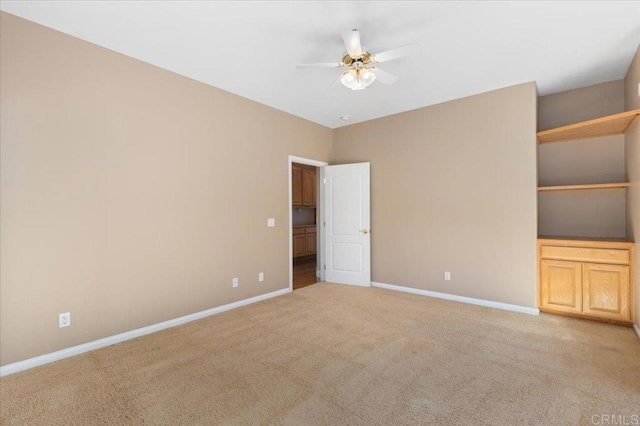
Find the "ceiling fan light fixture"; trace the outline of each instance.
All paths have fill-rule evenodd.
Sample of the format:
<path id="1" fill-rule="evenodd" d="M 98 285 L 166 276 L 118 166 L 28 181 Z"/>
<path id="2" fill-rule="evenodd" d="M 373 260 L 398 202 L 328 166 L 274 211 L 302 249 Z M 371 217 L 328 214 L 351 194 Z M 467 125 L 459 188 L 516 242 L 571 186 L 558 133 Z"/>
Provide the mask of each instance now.
<path id="1" fill-rule="evenodd" d="M 360 36 L 359 30 L 355 29 L 342 33 L 342 35 L 346 51 L 343 55 L 341 62 L 298 64 L 298 68 L 346 68 L 335 82 L 339 81 L 346 87 L 352 90 L 363 90 L 377 80 L 384 85 L 389 85 L 393 84 L 397 81 L 397 77 L 379 68 L 377 64 L 397 59 L 408 55 L 412 53 L 416 43 L 377 53 L 372 53 L 362 46 Z"/>
<path id="2" fill-rule="evenodd" d="M 348 88 L 352 88 L 355 84 L 357 77 L 357 73 L 353 70 L 348 70 L 343 73 L 340 81 L 344 86 Z"/>
<path id="3" fill-rule="evenodd" d="M 375 75 L 371 70 L 367 68 L 363 68 L 360 72 L 360 76 L 366 88 L 368 86 L 375 81 L 376 77 Z"/>
<path id="4" fill-rule="evenodd" d="M 362 90 L 364 89 L 374 82 L 376 77 L 374 73 L 367 68 L 355 68 L 344 72 L 340 80 L 343 85 L 348 88 L 352 90 Z"/>

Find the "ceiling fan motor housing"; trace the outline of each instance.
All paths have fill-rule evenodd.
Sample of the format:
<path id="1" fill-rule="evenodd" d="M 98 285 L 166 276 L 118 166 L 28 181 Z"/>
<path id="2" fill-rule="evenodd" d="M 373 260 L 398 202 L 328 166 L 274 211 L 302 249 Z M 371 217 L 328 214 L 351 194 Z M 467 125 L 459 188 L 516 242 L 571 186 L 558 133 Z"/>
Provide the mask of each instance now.
<path id="1" fill-rule="evenodd" d="M 350 54 L 345 54 L 342 60 L 343 63 L 348 66 L 352 65 L 355 62 L 360 62 L 364 64 L 368 64 L 372 62 L 372 55 L 367 51 L 363 51 L 361 56 L 355 58 L 349 55 Z"/>

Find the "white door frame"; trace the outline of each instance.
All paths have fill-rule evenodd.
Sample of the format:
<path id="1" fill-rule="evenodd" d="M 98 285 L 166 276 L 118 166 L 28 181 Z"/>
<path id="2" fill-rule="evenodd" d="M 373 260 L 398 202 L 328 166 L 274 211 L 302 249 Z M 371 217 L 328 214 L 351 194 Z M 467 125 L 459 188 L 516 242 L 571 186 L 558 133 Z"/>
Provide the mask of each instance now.
<path id="1" fill-rule="evenodd" d="M 327 162 L 290 155 L 288 157 L 288 214 L 289 218 L 288 223 L 289 245 L 289 290 L 293 291 L 293 254 L 292 211 L 292 164 L 296 163 L 319 167 L 319 172 L 317 181 L 319 190 L 316 194 L 316 200 L 323 200 L 324 194 L 324 187 L 321 183 L 324 176 L 324 172 L 323 167 L 328 165 Z M 319 216 L 317 213 L 317 237 L 318 243 L 316 256 L 319 257 L 317 265 L 320 269 L 321 275 L 321 280 L 324 280 L 324 269 L 320 266 L 324 264 L 324 232 L 318 232 L 323 229 L 321 225 L 324 220 L 324 203 L 320 202 Z"/>

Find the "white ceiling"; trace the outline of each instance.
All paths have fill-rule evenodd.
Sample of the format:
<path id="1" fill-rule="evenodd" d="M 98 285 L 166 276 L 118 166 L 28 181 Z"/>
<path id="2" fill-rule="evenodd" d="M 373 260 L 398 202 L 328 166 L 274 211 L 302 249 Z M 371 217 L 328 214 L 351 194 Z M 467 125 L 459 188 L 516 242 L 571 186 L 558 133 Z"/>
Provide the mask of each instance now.
<path id="1" fill-rule="evenodd" d="M 4 1 L 0 3 L 2 10 L 141 60 L 332 128 L 401 112 L 528 81 L 536 81 L 541 95 L 623 78 L 640 41 L 640 1 L 580 1 L 410 2 L 388 1 L 367 2 L 201 1 Z M 296 63 L 340 61 L 345 50 L 340 33 L 353 28 L 361 29 L 363 47 L 374 53 L 415 42 L 419 42 L 416 55 L 384 64 L 383 69 L 396 75 L 400 80 L 390 87 L 377 83 L 362 91 L 351 91 L 338 84 L 330 88 L 340 73 L 339 69 L 296 69 Z M 340 115 L 350 115 L 350 121 L 340 121 Z"/>

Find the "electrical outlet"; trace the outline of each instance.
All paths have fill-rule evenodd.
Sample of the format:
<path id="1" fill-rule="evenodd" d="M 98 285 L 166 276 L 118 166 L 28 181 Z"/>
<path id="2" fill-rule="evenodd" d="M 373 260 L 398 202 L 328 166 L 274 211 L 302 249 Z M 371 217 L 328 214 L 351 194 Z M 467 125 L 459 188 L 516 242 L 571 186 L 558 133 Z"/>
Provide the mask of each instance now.
<path id="1" fill-rule="evenodd" d="M 258 275 L 258 280 L 259 282 L 263 282 L 264 280 L 264 273 L 262 272 L 261 271 Z"/>
<path id="2" fill-rule="evenodd" d="M 70 326 L 70 314 L 68 311 L 67 313 L 63 313 L 59 314 L 59 328 L 67 327 Z"/>
<path id="3" fill-rule="evenodd" d="M 447 281 L 451 280 L 451 273 L 447 271 L 445 271 L 444 274 L 444 279 Z"/>
<path id="4" fill-rule="evenodd" d="M 232 282 L 232 286 L 235 288 L 238 287 L 239 283 L 239 279 L 237 278 L 233 278 Z"/>

